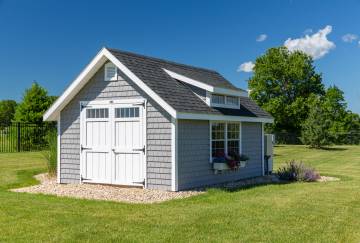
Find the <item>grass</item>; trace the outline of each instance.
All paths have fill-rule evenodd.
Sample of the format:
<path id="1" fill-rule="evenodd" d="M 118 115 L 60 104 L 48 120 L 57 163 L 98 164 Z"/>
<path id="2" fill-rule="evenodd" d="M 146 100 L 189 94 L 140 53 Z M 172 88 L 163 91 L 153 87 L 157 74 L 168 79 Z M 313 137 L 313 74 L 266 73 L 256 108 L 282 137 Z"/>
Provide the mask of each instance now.
<path id="1" fill-rule="evenodd" d="M 154 205 L 136 205 L 121 203 L 62 198 L 52 196 L 24 194 L 8 192 L 7 188 L 34 184 L 33 174 L 46 169 L 46 163 L 40 153 L 0 154 L 0 241 L 25 242 L 34 241 L 57 242 L 63 241 L 78 242 L 82 241 L 107 242 L 145 242 L 277 242 L 360 242 L 360 146 L 344 146 L 331 150 L 311 150 L 301 146 L 280 146 L 275 148 L 276 158 L 276 166 L 285 161 L 292 159 L 301 160 L 314 166 L 323 174 L 340 177 L 342 181 L 323 183 L 300 183 L 259 186 L 232 192 L 214 189 L 203 195 L 181 200 L 176 200 Z"/>

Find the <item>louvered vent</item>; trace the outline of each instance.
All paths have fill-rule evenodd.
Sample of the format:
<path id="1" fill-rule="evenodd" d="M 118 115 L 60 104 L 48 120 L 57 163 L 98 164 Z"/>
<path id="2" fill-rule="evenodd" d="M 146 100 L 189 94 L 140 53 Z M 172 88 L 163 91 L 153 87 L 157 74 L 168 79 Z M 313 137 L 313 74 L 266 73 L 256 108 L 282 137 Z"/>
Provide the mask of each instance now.
<path id="1" fill-rule="evenodd" d="M 117 80 L 117 67 L 112 63 L 107 63 L 105 66 L 105 81 L 113 81 Z"/>

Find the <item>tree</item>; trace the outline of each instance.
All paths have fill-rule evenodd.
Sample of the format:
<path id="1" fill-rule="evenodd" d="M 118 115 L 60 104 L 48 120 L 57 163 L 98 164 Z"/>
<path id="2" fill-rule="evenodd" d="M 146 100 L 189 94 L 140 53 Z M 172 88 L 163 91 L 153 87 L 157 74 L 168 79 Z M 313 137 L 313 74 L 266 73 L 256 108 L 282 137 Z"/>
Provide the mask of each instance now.
<path id="1" fill-rule="evenodd" d="M 12 100 L 4 100 L 0 101 L 0 122 L 1 126 L 8 126 L 14 118 L 15 110 L 17 105 L 16 101 Z"/>
<path id="2" fill-rule="evenodd" d="M 324 108 L 323 101 L 317 96 L 311 103 L 311 108 L 308 117 L 305 121 L 302 126 L 301 140 L 304 144 L 308 145 L 313 148 L 320 148 L 326 145 L 330 145 L 332 140 L 330 132 L 331 120 L 328 118 L 327 113 Z"/>
<path id="3" fill-rule="evenodd" d="M 286 47 L 270 48 L 264 55 L 257 58 L 255 62 L 254 74 L 249 80 L 248 84 L 251 91 L 250 95 L 255 101 L 275 118 L 275 121 L 271 128 L 272 132 L 281 131 L 296 133 L 300 133 L 303 123 L 307 117 L 310 108 L 307 101 L 308 97 L 312 94 L 323 96 L 325 92 L 321 74 L 316 73 L 312 58 L 308 55 L 300 51 L 290 52 Z"/>
<path id="4" fill-rule="evenodd" d="M 40 86 L 37 82 L 33 82 L 32 86 L 28 89 L 26 89 L 22 99 L 21 103 L 17 106 L 15 114 L 15 121 L 22 122 L 37 123 L 39 124 L 43 122 L 43 115 L 45 111 L 49 108 L 55 98 L 48 96 L 47 90 Z"/>

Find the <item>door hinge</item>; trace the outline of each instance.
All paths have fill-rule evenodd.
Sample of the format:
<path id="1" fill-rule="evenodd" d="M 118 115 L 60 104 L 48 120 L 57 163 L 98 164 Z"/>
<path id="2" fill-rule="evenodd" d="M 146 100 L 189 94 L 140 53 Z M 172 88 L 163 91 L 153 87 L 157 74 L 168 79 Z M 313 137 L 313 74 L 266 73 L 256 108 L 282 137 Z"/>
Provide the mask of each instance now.
<path id="1" fill-rule="evenodd" d="M 144 144 L 143 148 L 139 149 L 133 149 L 133 151 L 141 151 L 145 154 L 146 151 L 145 146 Z"/>
<path id="2" fill-rule="evenodd" d="M 80 150 L 81 148 L 81 152 L 84 150 L 91 150 L 91 148 L 83 147 L 83 146 L 82 144 Z"/>
<path id="3" fill-rule="evenodd" d="M 134 181 L 132 182 L 136 184 L 140 184 L 144 186 L 145 186 L 145 179 L 141 181 Z"/>

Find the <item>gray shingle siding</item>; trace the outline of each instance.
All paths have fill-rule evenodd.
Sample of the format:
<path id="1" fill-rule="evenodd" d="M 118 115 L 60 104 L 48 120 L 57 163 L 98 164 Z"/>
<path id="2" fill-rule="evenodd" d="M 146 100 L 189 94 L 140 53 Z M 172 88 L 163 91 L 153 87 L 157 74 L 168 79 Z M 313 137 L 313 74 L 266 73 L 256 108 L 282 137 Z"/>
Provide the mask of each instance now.
<path id="1" fill-rule="evenodd" d="M 179 120 L 178 125 L 178 134 L 179 138 L 178 153 L 178 180 L 179 190 L 183 190 L 189 188 L 220 183 L 228 181 L 253 177 L 262 175 L 262 161 L 261 157 L 262 153 L 261 149 L 262 147 L 262 128 L 261 123 L 242 123 L 242 152 L 250 157 L 250 159 L 245 168 L 242 168 L 238 171 L 229 171 L 222 174 L 215 175 L 209 162 L 210 158 L 210 134 L 209 121 Z"/>
<path id="2" fill-rule="evenodd" d="M 160 189 L 167 190 L 171 190 L 171 117 L 138 87 L 122 73 L 118 74 L 124 78 L 118 81 L 108 82 L 104 81 L 104 67 L 102 67 L 68 105 L 61 111 L 60 132 L 61 136 L 60 171 L 60 183 L 79 183 L 80 177 L 80 101 L 105 100 L 110 99 L 145 98 L 148 100 L 147 113 L 147 177 L 148 188 Z"/>

